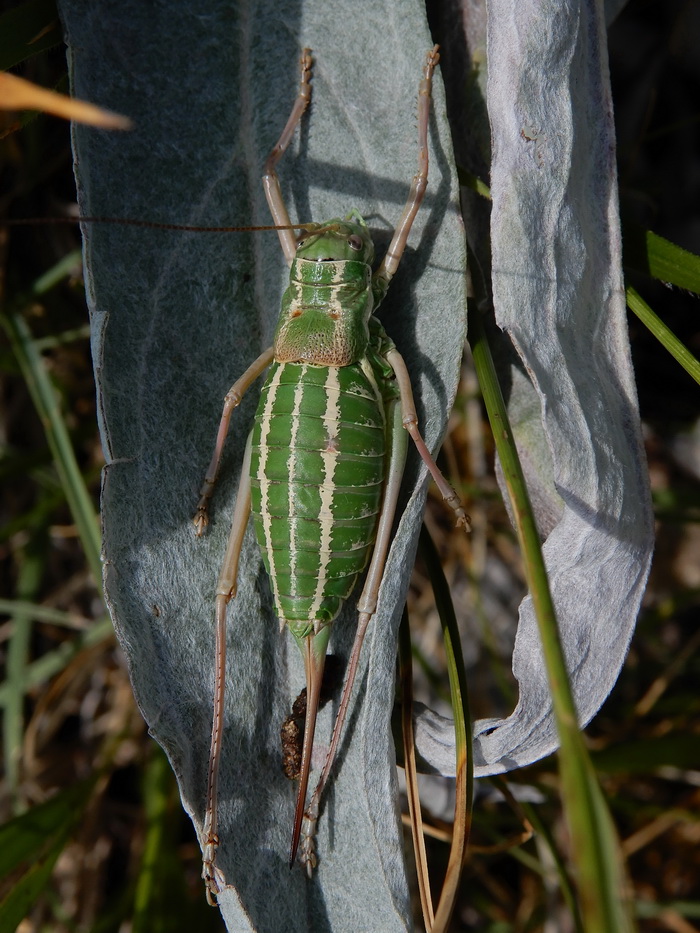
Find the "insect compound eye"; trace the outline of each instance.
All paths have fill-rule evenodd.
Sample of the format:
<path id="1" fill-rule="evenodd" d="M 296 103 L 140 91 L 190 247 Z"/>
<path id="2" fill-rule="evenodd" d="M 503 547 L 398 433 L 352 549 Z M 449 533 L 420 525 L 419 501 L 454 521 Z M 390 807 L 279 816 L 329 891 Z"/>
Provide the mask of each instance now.
<path id="1" fill-rule="evenodd" d="M 363 243 L 362 238 L 358 235 L 353 234 L 348 238 L 348 242 L 352 250 L 358 251 L 362 249 Z"/>

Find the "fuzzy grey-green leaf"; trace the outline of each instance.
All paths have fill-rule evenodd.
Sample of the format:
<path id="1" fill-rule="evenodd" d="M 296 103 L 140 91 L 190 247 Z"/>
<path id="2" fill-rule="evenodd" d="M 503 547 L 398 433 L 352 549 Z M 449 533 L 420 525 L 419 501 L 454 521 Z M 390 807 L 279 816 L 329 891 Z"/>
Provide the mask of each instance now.
<path id="1" fill-rule="evenodd" d="M 630 642 L 650 566 L 654 539 L 650 493 L 628 340 L 622 274 L 613 117 L 602 6 L 594 1 L 490 0 L 487 23 L 488 71 L 487 96 L 493 143 L 491 235 L 492 280 L 495 321 L 507 333 L 520 358 L 499 373 L 509 389 L 508 413 L 544 545 L 543 550 L 580 722 L 584 726 L 598 710 L 615 683 Z M 478 720 L 473 731 L 476 776 L 510 771 L 550 754 L 558 745 L 550 691 L 531 599 L 523 600 L 513 653 L 513 671 L 519 686 L 518 703 L 509 717 Z M 454 750 L 449 721 L 422 711 L 416 725 L 416 747 L 427 763 L 442 774 L 454 774 Z"/>
<path id="2" fill-rule="evenodd" d="M 497 0 L 489 5 L 489 59 L 488 104 L 493 136 L 492 211 L 493 297 L 497 323 L 510 334 L 529 379 L 513 380 L 520 397 L 510 410 L 523 414 L 527 390 L 541 409 L 541 422 L 521 416 L 513 427 L 524 467 L 535 465 L 542 503 L 549 499 L 544 530 L 548 535 L 543 551 L 580 722 L 588 723 L 612 688 L 626 654 L 649 571 L 653 546 L 653 517 L 628 340 L 622 275 L 614 132 L 602 8 L 593 0 L 513 4 Z M 478 775 L 503 771 L 537 760 L 557 748 L 550 696 L 531 600 L 522 603 L 512 665 L 521 690 L 517 707 L 507 720 L 478 722 L 475 731 L 475 765 Z"/>
<path id="3" fill-rule="evenodd" d="M 309 45 L 316 59 L 310 117 L 279 169 L 292 218 L 318 220 L 358 209 L 385 239 L 401 210 L 416 164 L 415 102 L 422 64 L 431 42 L 421 4 L 353 4 L 351 39 L 339 26 L 337 9 L 318 2 L 297 5 L 251 4 L 168 4 L 167 9 L 128 1 L 110 9 L 80 0 L 61 3 L 68 38 L 75 94 L 132 116 L 137 128 L 128 137 L 75 129 L 76 163 L 82 213 L 211 225 L 269 223 L 260 182 L 263 161 L 283 127 L 296 91 L 300 50 Z M 85 257 L 103 438 L 108 460 L 103 495 L 105 579 L 110 606 L 142 711 L 178 776 L 183 803 L 200 829 L 204 804 L 213 686 L 213 592 L 224 549 L 244 442 L 255 406 L 254 392 L 236 412 L 208 537 L 196 541 L 190 520 L 211 451 L 224 394 L 237 376 L 271 340 L 286 272 L 276 234 L 201 235 L 94 225 L 86 229 Z M 240 571 L 240 591 L 229 612 L 228 694 L 220 790 L 220 866 L 230 886 L 219 900 L 231 930 L 404 930 L 410 925 L 389 722 L 393 698 L 395 637 L 425 494 L 414 458 L 407 472 L 406 491 L 414 490 L 401 521 L 363 659 L 333 787 L 326 799 L 320 824 L 318 877 L 311 883 L 286 864 L 295 789 L 282 776 L 279 730 L 304 677 L 289 636 L 280 635 L 259 554 L 249 531 Z M 439 79 L 431 125 L 431 173 L 428 193 L 381 318 L 411 368 L 427 443 L 435 447 L 452 404 L 465 329 L 462 243 Z M 333 650 L 347 657 L 355 616 L 351 601 L 337 628 Z M 333 711 L 331 703 L 319 722 L 317 737 L 327 742 Z"/>

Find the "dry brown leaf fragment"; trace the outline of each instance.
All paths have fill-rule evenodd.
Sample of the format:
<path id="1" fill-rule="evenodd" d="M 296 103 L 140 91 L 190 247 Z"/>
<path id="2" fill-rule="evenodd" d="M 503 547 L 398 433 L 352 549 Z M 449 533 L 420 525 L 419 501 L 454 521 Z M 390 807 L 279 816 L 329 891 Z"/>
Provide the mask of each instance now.
<path id="1" fill-rule="evenodd" d="M 39 86 L 15 75 L 5 72 L 0 72 L 0 110 L 18 110 L 29 109 L 47 112 L 74 121 L 104 128 L 126 130 L 132 127 L 132 122 L 128 117 L 108 111 L 93 104 L 66 96 Z"/>

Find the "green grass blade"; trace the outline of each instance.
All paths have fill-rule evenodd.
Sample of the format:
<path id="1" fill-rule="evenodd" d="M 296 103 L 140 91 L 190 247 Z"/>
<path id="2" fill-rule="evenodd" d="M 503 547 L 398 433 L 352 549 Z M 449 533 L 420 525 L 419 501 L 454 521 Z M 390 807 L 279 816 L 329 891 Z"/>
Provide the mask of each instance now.
<path id="1" fill-rule="evenodd" d="M 71 660 L 83 650 L 115 636 L 110 619 L 105 617 L 92 624 L 80 638 L 72 641 L 64 641 L 61 645 L 30 664 L 24 669 L 23 692 L 43 683 L 60 671 L 64 669 Z M 16 688 L 6 682 L 0 685 L 0 707 L 7 705 Z"/>
<path id="2" fill-rule="evenodd" d="M 172 807 L 169 791 L 174 783 L 166 757 L 160 749 L 153 748 L 143 781 L 147 825 L 142 860 L 135 891 L 133 926 L 134 933 L 145 933 L 152 930 L 154 918 L 162 916 L 167 896 L 167 889 L 164 866 L 172 858 L 173 842 L 168 831 L 168 814 Z"/>
<path id="3" fill-rule="evenodd" d="M 665 283 L 672 284 L 700 294 L 700 257 L 680 247 L 666 239 L 650 231 L 646 231 L 646 242 L 649 271 L 653 277 Z"/>
<path id="4" fill-rule="evenodd" d="M 212 911 L 201 894 L 199 884 L 192 884 L 193 879 L 184 873 L 181 855 L 180 838 L 182 823 L 177 784 L 165 754 L 154 742 L 150 748 L 142 783 L 145 817 L 145 836 L 138 876 L 135 883 L 132 923 L 133 933 L 170 933 L 174 930 L 194 930 L 204 933 L 222 928 L 221 919 L 216 911 Z"/>
<path id="5" fill-rule="evenodd" d="M 63 850 L 70 834 L 66 830 L 56 838 L 46 854 L 32 861 L 17 881 L 13 885 L 5 897 L 0 903 L 0 933 L 15 933 L 21 921 L 25 918 L 32 906 L 45 889 L 57 860 Z"/>
<path id="6" fill-rule="evenodd" d="M 625 225 L 623 237 L 625 268 L 642 272 L 668 285 L 673 285 L 700 294 L 700 256 L 688 251 L 653 232 L 634 225 Z"/>
<path id="7" fill-rule="evenodd" d="M 79 615 L 39 604 L 26 600 L 12 600 L 0 598 L 0 614 L 12 615 L 16 613 L 22 613 L 28 616 L 33 620 L 43 622 L 70 629 L 83 631 L 93 624 L 91 620 Z"/>
<path id="8" fill-rule="evenodd" d="M 90 335 L 90 327 L 87 323 L 78 327 L 69 329 L 62 332 L 60 334 L 50 335 L 40 339 L 35 339 L 35 346 L 39 352 L 43 352 L 47 350 L 66 345 L 80 340 L 89 339 Z"/>
<path id="9" fill-rule="evenodd" d="M 44 890 L 56 862 L 91 798 L 94 779 L 75 785 L 0 827 L 0 882 L 13 881 L 0 904 L 0 933 L 12 933 Z"/>
<path id="10" fill-rule="evenodd" d="M 683 368 L 696 382 L 700 383 L 700 362 L 676 336 L 634 289 L 628 286 L 626 290 L 627 305 L 640 320 Z"/>
<path id="11" fill-rule="evenodd" d="M 404 755 L 404 768 L 418 884 L 424 924 L 427 932 L 433 932 L 434 916 L 420 802 L 419 797 L 413 723 L 412 657 L 409 618 L 405 608 L 399 631 L 399 681 L 401 701 L 401 719 Z"/>
<path id="12" fill-rule="evenodd" d="M 9 338 L 35 406 L 44 427 L 48 443 L 55 461 L 57 471 L 82 542 L 88 564 L 96 585 L 101 592 L 102 569 L 100 557 L 101 542 L 99 524 L 94 506 L 77 463 L 67 428 L 61 412 L 58 398 L 26 322 L 18 312 L 12 311 L 8 314 L 0 316 L 0 320 Z"/>
<path id="13" fill-rule="evenodd" d="M 20 765 L 24 728 L 24 705 L 26 674 L 28 666 L 33 621 L 31 615 L 18 608 L 11 616 L 12 632 L 8 645 L 6 678 L 7 700 L 3 707 L 3 746 L 7 786 L 17 806 L 19 802 L 18 792 L 20 776 Z M 41 540 L 32 539 L 21 557 L 17 587 L 20 595 L 30 597 L 36 593 L 43 574 L 44 561 L 41 555 Z"/>
<path id="14" fill-rule="evenodd" d="M 563 899 L 570 911 L 575 927 L 576 933 L 585 933 L 573 887 L 563 859 L 557 848 L 549 827 L 541 818 L 537 807 L 525 801 L 521 801 L 520 806 L 536 833 L 548 850 L 556 869 L 556 875 Z M 542 860 L 538 860 L 534 870 L 543 871 L 544 866 Z"/>
<path id="15" fill-rule="evenodd" d="M 82 810 L 81 804 L 85 804 L 90 798 L 93 779 L 75 785 L 57 794 L 45 803 L 36 806 L 20 816 L 0 826 L 0 880 L 5 879 L 25 861 L 32 861 L 53 838 L 62 834 L 65 830 L 70 828 L 81 818 Z"/>
<path id="16" fill-rule="evenodd" d="M 65 255 L 49 269 L 40 276 L 33 284 L 31 291 L 32 297 L 39 298 L 60 283 L 66 278 L 76 273 L 81 268 L 82 258 L 82 253 L 80 249 L 75 249 Z"/>
<path id="17" fill-rule="evenodd" d="M 472 820 L 473 782 L 473 758 L 471 744 L 471 719 L 468 702 L 465 666 L 461 648 L 461 641 L 449 588 L 436 547 L 425 525 L 421 527 L 420 548 L 432 584 L 443 633 L 455 729 L 456 775 L 455 802 L 455 817 L 449 862 L 435 917 L 434 930 L 439 931 L 447 929 L 458 891 Z"/>
<path id="18" fill-rule="evenodd" d="M 6 11 L 0 18 L 0 70 L 7 70 L 44 50 L 52 48 L 62 43 L 63 39 L 59 19 L 54 0 L 28 0 Z"/>
<path id="19" fill-rule="evenodd" d="M 491 194 L 489 186 L 480 178 L 458 164 L 457 168 L 459 181 L 462 186 L 472 190 L 487 200 L 491 200 Z"/>
<path id="20" fill-rule="evenodd" d="M 472 306 L 469 321 L 469 333 L 476 370 L 509 494 L 514 518 L 523 556 L 526 576 L 537 620 L 550 686 L 560 745 L 559 757 L 563 802 L 571 835 L 572 859 L 575 865 L 584 928 L 599 933 L 622 933 L 636 929 L 630 907 L 624 896 L 624 869 L 616 834 L 580 732 L 536 525 L 501 391 L 480 315 Z"/>

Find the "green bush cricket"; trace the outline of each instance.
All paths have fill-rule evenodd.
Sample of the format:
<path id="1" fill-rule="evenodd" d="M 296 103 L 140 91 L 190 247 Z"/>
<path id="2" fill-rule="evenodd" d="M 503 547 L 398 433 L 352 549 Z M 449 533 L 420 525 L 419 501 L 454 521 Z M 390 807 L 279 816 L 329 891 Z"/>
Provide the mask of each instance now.
<path id="1" fill-rule="evenodd" d="M 228 545 L 216 588 L 216 648 L 214 709 L 203 838 L 203 875 L 210 905 L 226 883 L 215 863 L 217 847 L 217 781 L 222 742 L 226 660 L 226 615 L 228 603 L 236 594 L 239 557 L 250 512 L 282 628 L 288 626 L 304 658 L 308 703 L 289 867 L 298 854 L 310 878 L 317 863 L 315 836 L 321 798 L 337 752 L 365 633 L 374 613 L 392 531 L 409 434 L 460 525 L 467 527 L 469 520 L 456 493 L 443 478 L 419 432 L 408 372 L 402 357 L 373 314 L 398 267 L 427 185 L 428 163 L 427 137 L 433 71 L 439 59 L 437 46 L 428 53 L 418 94 L 419 169 L 387 252 L 373 273 L 374 249 L 366 221 L 356 212 L 318 224 L 291 224 L 275 169 L 310 101 L 311 53 L 303 51 L 300 89 L 288 121 L 265 166 L 262 184 L 290 272 L 273 346 L 260 355 L 227 392 L 213 455 L 202 488 L 194 522 L 198 536 L 203 534 L 232 413 L 256 379 L 269 369 L 246 448 Z M 368 570 L 358 605 L 358 624 L 325 765 L 308 805 L 307 794 L 317 710 L 331 625 L 364 569 Z"/>

